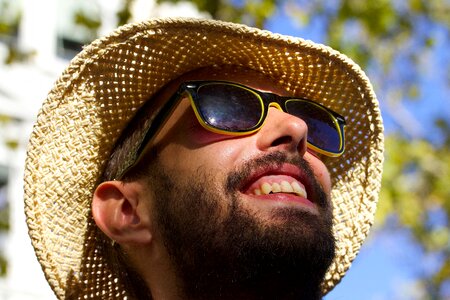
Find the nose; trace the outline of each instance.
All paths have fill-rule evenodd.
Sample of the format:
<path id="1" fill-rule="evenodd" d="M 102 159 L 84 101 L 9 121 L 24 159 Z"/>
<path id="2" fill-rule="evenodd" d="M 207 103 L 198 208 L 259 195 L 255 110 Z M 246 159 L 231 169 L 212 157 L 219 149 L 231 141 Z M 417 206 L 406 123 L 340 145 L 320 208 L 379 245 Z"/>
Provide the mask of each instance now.
<path id="1" fill-rule="evenodd" d="M 264 124 L 257 134 L 258 134 L 257 146 L 262 151 L 285 151 L 298 152 L 302 158 L 307 149 L 307 133 L 308 129 L 306 123 L 301 119 L 282 111 L 282 110 L 272 107 L 270 107 Z"/>

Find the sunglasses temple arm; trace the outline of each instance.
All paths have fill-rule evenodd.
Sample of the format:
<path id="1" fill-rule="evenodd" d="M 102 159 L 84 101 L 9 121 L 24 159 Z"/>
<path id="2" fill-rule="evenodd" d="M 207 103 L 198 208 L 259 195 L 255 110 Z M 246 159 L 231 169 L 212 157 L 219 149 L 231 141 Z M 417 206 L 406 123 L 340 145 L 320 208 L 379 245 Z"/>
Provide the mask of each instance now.
<path id="1" fill-rule="evenodd" d="M 138 149 L 136 154 L 138 158 L 139 158 L 145 148 L 156 136 L 162 128 L 171 115 L 181 99 L 181 94 L 176 93 L 168 100 L 155 116 L 148 129 Z"/>
<path id="2" fill-rule="evenodd" d="M 144 136 L 136 151 L 133 155 L 129 165 L 124 168 L 124 169 L 118 177 L 119 180 L 131 169 L 137 164 L 143 155 L 145 149 L 148 144 L 152 142 L 164 125 L 182 98 L 182 93 L 175 93 L 161 108 L 152 121 L 150 125 L 146 131 Z"/>

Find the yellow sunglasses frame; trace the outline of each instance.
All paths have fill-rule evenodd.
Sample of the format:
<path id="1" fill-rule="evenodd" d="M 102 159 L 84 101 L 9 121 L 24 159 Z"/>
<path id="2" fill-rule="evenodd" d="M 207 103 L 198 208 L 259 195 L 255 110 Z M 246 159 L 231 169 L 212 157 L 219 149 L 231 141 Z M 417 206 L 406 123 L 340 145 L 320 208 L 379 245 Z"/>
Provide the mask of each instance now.
<path id="1" fill-rule="evenodd" d="M 322 105 L 310 100 L 300 98 L 286 97 L 282 97 L 275 94 L 257 91 L 243 85 L 225 81 L 194 81 L 184 84 L 184 90 L 180 96 L 182 98 L 184 94 L 189 98 L 191 106 L 199 123 L 207 130 L 219 134 L 234 136 L 239 136 L 250 135 L 261 129 L 264 124 L 267 117 L 266 104 L 268 108 L 273 107 L 287 113 L 290 113 L 283 109 L 279 103 L 273 101 L 271 102 L 265 103 L 261 95 L 270 95 L 284 99 L 286 99 L 285 104 L 291 101 L 303 101 L 313 105 L 326 112 L 331 118 L 338 132 L 340 141 L 339 146 L 340 152 L 332 152 L 324 150 L 316 146 L 309 142 L 307 142 L 309 148 L 315 152 L 331 157 L 339 157 L 345 151 L 344 136 L 343 130 L 345 125 L 345 119 L 341 116 Z M 224 84 L 238 87 L 254 94 L 260 102 L 261 106 L 261 116 L 256 125 L 252 129 L 243 131 L 228 131 L 217 128 L 207 123 L 202 116 L 197 107 L 197 105 L 193 97 L 192 89 L 189 85 L 189 83 L 201 83 L 196 87 L 197 91 L 201 87 L 213 84 Z M 341 119 L 341 124 L 337 121 Z"/>

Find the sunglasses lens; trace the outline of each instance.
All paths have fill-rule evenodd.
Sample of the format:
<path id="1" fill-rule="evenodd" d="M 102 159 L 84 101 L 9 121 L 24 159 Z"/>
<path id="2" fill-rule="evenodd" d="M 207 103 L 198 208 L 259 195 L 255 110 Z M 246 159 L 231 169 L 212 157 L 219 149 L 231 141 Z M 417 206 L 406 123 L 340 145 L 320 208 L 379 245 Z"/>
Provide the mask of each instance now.
<path id="1" fill-rule="evenodd" d="M 258 96 L 250 90 L 230 84 L 219 83 L 219 84 L 212 83 L 201 86 L 197 92 L 197 108 L 202 118 L 208 125 L 221 130 L 235 132 L 247 131 L 253 129 L 260 122 L 262 115 L 263 105 Z"/>
<path id="2" fill-rule="evenodd" d="M 308 142 L 316 147 L 329 152 L 338 153 L 342 150 L 342 146 L 340 130 L 333 117 L 330 113 L 320 106 L 313 103 L 300 100 L 290 100 L 286 102 L 286 108 L 287 112 L 300 118 L 308 125 Z"/>

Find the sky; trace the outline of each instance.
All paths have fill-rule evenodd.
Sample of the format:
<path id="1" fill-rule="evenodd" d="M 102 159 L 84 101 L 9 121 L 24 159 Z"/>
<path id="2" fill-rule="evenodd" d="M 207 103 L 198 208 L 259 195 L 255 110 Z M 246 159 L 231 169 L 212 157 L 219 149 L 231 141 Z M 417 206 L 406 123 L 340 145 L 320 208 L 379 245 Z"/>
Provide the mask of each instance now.
<path id="1" fill-rule="evenodd" d="M 344 278 L 325 298 L 325 300 L 356 299 L 379 300 L 413 300 L 426 298 L 422 288 L 417 285 L 417 278 L 423 274 L 435 270 L 440 261 L 434 256 L 425 256 L 414 242 L 407 229 L 399 229 L 395 231 L 383 230 L 372 230 L 366 242 Z M 441 117 L 450 122 L 449 83 L 450 40 L 444 28 L 432 28 L 435 41 L 434 49 L 419 59 L 427 61 L 420 71 L 418 82 L 422 92 L 415 101 L 402 101 L 403 106 L 400 113 L 404 114 L 404 118 L 409 119 L 414 126 L 409 132 L 413 138 L 421 138 L 425 137 L 436 144 L 441 144 L 443 140 L 441 134 L 435 130 L 431 130 L 435 117 Z M 310 26 L 303 27 L 293 22 L 284 10 L 279 10 L 267 24 L 267 29 L 279 33 L 297 36 L 324 44 L 323 34 L 324 26 L 320 19 L 312 20 Z M 402 127 L 397 122 L 396 118 L 386 113 L 385 104 L 381 100 L 381 106 L 386 132 L 391 133 Z M 385 92 L 375 89 L 378 97 Z M 450 286 L 445 297 L 450 300 Z M 431 30 L 424 25 L 421 30 Z M 401 75 L 403 70 L 398 70 Z"/>

